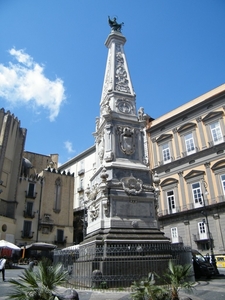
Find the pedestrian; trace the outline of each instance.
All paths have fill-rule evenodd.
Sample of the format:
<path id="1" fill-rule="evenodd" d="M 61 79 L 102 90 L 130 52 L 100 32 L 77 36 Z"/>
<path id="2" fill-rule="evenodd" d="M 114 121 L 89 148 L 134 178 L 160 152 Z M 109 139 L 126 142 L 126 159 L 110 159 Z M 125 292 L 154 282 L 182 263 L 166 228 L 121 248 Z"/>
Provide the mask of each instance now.
<path id="1" fill-rule="evenodd" d="M 6 256 L 3 256 L 0 260 L 0 272 L 2 272 L 2 277 L 3 281 L 7 281 L 5 279 L 5 270 L 6 260 Z"/>
<path id="2" fill-rule="evenodd" d="M 33 271 L 34 265 L 35 264 L 33 259 L 31 259 L 29 263 L 29 271 Z"/>

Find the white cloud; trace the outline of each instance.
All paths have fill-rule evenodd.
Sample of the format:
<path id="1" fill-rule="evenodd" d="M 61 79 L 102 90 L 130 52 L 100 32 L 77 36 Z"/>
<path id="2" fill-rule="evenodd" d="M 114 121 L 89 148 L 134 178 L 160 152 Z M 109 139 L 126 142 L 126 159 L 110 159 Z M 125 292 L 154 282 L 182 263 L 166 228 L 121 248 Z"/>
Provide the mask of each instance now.
<path id="1" fill-rule="evenodd" d="M 66 100 L 65 94 L 65 90 L 62 79 L 58 78 L 54 81 L 49 80 L 44 74 L 44 66 L 33 61 L 33 58 L 22 50 L 17 50 L 13 48 L 9 52 L 18 62 L 14 64 L 10 61 L 8 68 L 0 63 L 0 96 L 13 105 L 23 104 L 27 105 L 29 104 L 33 106 L 37 109 L 43 108 L 49 111 L 49 118 L 51 122 L 58 116 L 61 104 Z"/>
<path id="2" fill-rule="evenodd" d="M 69 141 L 65 141 L 67 142 L 64 142 L 65 147 L 69 153 L 74 153 L 75 151 L 72 146 L 72 143 Z"/>

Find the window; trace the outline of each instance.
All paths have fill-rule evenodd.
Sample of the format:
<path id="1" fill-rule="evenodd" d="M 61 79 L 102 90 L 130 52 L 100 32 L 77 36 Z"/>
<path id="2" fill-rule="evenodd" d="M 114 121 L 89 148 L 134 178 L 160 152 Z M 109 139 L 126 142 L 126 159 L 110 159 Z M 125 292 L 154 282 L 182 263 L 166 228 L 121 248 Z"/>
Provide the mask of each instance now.
<path id="1" fill-rule="evenodd" d="M 26 214 L 31 217 L 33 213 L 33 202 L 27 202 L 26 205 Z"/>
<path id="2" fill-rule="evenodd" d="M 31 198 L 34 198 L 35 196 L 35 184 L 34 183 L 30 183 L 28 184 L 27 197 Z"/>
<path id="3" fill-rule="evenodd" d="M 85 162 L 86 161 L 82 160 L 79 162 L 78 175 L 80 175 L 84 174 L 85 170 Z"/>
<path id="4" fill-rule="evenodd" d="M 223 142 L 223 138 L 222 133 L 219 122 L 218 121 L 211 124 L 210 125 L 211 132 L 214 145 L 215 144 L 217 144 Z"/>
<path id="5" fill-rule="evenodd" d="M 191 133 L 187 134 L 184 137 L 185 143 L 187 154 L 188 155 L 196 152 L 194 141 L 193 134 Z"/>
<path id="6" fill-rule="evenodd" d="M 31 238 L 32 237 L 31 234 L 32 236 L 31 230 L 32 222 L 30 221 L 24 221 L 23 232 L 23 237 L 27 238 Z"/>
<path id="7" fill-rule="evenodd" d="M 224 195 L 225 195 L 225 174 L 224 174 L 222 175 L 221 176 L 222 187 Z"/>
<path id="8" fill-rule="evenodd" d="M 199 236 L 200 240 L 204 240 L 207 239 L 206 225 L 205 222 L 199 222 L 198 225 Z"/>
<path id="9" fill-rule="evenodd" d="M 176 212 L 176 208 L 175 199 L 174 192 L 172 191 L 168 191 L 167 193 L 167 197 L 168 205 L 169 213 L 171 214 Z"/>
<path id="10" fill-rule="evenodd" d="M 195 208 L 200 207 L 202 207 L 204 205 L 203 201 L 202 194 L 201 190 L 200 185 L 199 183 L 196 183 L 192 184 L 192 193 L 193 197 L 194 205 Z"/>
<path id="11" fill-rule="evenodd" d="M 173 227 L 172 229 L 171 227 L 171 242 L 174 243 L 178 243 L 179 242 L 178 233 L 177 227 Z"/>
<path id="12" fill-rule="evenodd" d="M 60 229 L 57 229 L 57 241 L 58 243 L 62 243 L 64 240 L 64 231 Z"/>
<path id="13" fill-rule="evenodd" d="M 55 212 L 59 212 L 61 208 L 61 181 L 59 177 L 55 182 L 55 197 L 54 210 Z"/>
<path id="14" fill-rule="evenodd" d="M 169 163 L 171 161 L 171 157 L 170 152 L 169 145 L 170 144 L 166 143 L 162 145 L 162 150 L 163 162 L 165 163 Z"/>
<path id="15" fill-rule="evenodd" d="M 79 179 L 79 185 L 77 190 L 79 193 L 83 193 L 84 189 L 84 176 L 80 176 Z"/>

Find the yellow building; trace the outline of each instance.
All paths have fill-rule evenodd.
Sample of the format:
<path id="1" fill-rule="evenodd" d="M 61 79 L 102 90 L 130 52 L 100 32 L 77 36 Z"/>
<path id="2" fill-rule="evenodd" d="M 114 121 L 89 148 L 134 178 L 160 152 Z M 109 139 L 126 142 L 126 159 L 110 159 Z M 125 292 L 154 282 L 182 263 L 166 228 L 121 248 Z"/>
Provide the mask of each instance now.
<path id="1" fill-rule="evenodd" d="M 18 185 L 18 197 L 19 203 L 17 207 L 16 214 L 17 223 L 16 238 L 17 244 L 24 245 L 39 241 L 49 243 L 56 244 L 59 249 L 73 244 L 73 202 L 74 180 L 74 175 L 69 172 L 61 172 L 57 170 L 58 160 L 58 155 L 54 154 L 48 156 L 30 152 L 24 152 L 24 158 L 26 166 L 23 165 L 21 174 Z"/>
<path id="2" fill-rule="evenodd" d="M 56 244 L 59 249 L 68 246 L 73 245 L 73 211 L 74 189 L 74 175 L 67 171 L 62 172 L 58 171 L 58 154 L 45 155 L 24 151 L 27 130 L 20 127 L 20 122 L 13 114 L 1 108 L 0 113 L 0 238 L 8 241 L 14 243 L 19 246 L 32 244 L 34 242 L 44 242 Z"/>
<path id="3" fill-rule="evenodd" d="M 210 252 L 211 247 L 217 254 L 225 252 L 225 132 L 225 118 L 224 114 L 225 106 L 225 83 L 217 88 L 193 100 L 154 120 L 149 125 L 148 132 L 149 155 L 150 163 L 153 173 L 157 173 L 160 179 L 158 201 L 158 212 L 160 228 L 164 231 L 166 236 L 170 238 L 172 243 L 182 243 L 205 253 Z"/>

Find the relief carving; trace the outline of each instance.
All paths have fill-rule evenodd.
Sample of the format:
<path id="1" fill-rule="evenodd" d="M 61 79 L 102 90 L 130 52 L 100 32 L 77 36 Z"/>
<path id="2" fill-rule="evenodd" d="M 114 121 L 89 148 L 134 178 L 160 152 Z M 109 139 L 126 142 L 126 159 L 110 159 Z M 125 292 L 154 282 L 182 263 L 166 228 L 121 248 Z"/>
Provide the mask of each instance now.
<path id="1" fill-rule="evenodd" d="M 122 185 L 123 188 L 125 192 L 129 195 L 137 195 L 141 193 L 143 189 L 143 183 L 141 179 L 138 179 L 132 176 L 130 177 L 125 177 L 121 179 Z"/>
<path id="2" fill-rule="evenodd" d="M 120 149 L 121 147 L 122 152 L 128 155 L 130 155 L 134 153 L 135 151 L 135 129 L 132 128 L 127 126 L 126 127 L 118 126 L 117 131 L 117 132 L 119 135 Z"/>
<path id="3" fill-rule="evenodd" d="M 99 214 L 99 208 L 98 208 L 95 206 L 91 206 L 90 211 L 90 217 L 92 221 L 94 221 L 98 218 Z"/>
<path id="4" fill-rule="evenodd" d="M 127 93 L 131 93 L 130 90 L 129 85 L 128 87 L 129 82 L 127 78 L 127 73 L 125 69 L 124 63 L 124 59 L 122 54 L 120 45 L 116 45 L 116 62 L 115 69 L 116 67 L 115 76 L 116 81 L 115 84 L 115 88 L 118 92 L 119 91 Z"/>

